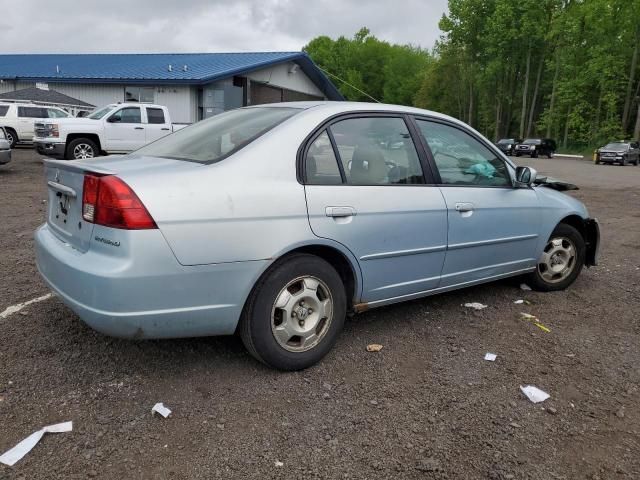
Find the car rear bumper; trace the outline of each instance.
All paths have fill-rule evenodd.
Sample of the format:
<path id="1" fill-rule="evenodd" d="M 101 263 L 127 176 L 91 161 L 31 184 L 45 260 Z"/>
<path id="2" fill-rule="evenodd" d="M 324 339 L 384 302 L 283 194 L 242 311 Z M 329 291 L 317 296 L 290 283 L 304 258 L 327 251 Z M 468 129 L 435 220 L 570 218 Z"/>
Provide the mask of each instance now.
<path id="1" fill-rule="evenodd" d="M 59 239 L 45 223 L 35 232 L 35 243 L 37 267 L 44 280 L 75 313 L 92 328 L 108 335 L 127 338 L 169 338 L 231 334 L 235 331 L 245 301 L 253 285 L 266 266 L 267 261 L 243 262 L 185 267 L 178 263 L 159 230 L 129 232 L 128 245 L 121 246 L 129 251 L 121 256 L 113 255 L 114 246 L 99 244 L 82 253 Z"/>
<path id="2" fill-rule="evenodd" d="M 34 139 L 33 143 L 38 153 L 51 157 L 56 158 L 64 158 L 65 154 L 66 147 L 65 143 L 54 142 L 47 140 L 42 140 Z"/>

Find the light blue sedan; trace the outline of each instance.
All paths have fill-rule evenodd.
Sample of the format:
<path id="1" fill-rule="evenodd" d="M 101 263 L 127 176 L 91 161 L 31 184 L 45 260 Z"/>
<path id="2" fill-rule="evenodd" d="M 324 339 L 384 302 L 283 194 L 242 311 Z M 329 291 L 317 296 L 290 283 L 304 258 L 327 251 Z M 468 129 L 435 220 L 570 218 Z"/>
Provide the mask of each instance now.
<path id="1" fill-rule="evenodd" d="M 198 123 L 125 156 L 76 161 L 45 161 L 49 200 L 48 221 L 36 231 L 37 266 L 44 279 L 60 298 L 90 326 L 106 334 L 131 338 L 156 338 L 240 334 L 248 350 L 259 360 L 281 370 L 303 369 L 319 361 L 333 347 L 347 314 L 512 276 L 521 276 L 536 290 L 548 291 L 568 288 L 584 266 L 596 265 L 600 230 L 581 202 L 550 187 L 556 185 L 537 178 L 534 169 L 514 166 L 489 140 L 456 119 L 424 110 L 390 105 L 322 102 L 278 104 L 237 109 Z"/>

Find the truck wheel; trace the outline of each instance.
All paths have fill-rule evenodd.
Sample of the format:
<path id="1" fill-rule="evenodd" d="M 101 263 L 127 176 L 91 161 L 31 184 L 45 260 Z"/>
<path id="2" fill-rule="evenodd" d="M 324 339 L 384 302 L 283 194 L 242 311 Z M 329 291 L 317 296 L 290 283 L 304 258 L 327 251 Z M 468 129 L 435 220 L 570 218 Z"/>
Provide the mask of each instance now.
<path id="1" fill-rule="evenodd" d="M 333 346 L 343 326 L 346 313 L 346 293 L 341 278 L 331 265 L 317 256 L 306 254 L 295 254 L 276 265 L 261 279 L 250 296 L 243 312 L 239 330 L 243 342 L 249 352 L 258 360 L 274 368 L 288 371 L 299 370 L 312 366 L 323 358 Z"/>
<path id="2" fill-rule="evenodd" d="M 77 138 L 69 143 L 66 150 L 65 159 L 70 160 L 93 158 L 99 156 L 99 150 L 96 144 L 92 140 L 85 138 Z"/>
<path id="3" fill-rule="evenodd" d="M 10 148 L 14 148 L 18 141 L 18 137 L 15 131 L 7 128 L 6 130 L 7 138 L 10 144 Z"/>
<path id="4" fill-rule="evenodd" d="M 538 261 L 536 271 L 529 274 L 526 279 L 527 284 L 537 291 L 555 291 L 565 289 L 575 281 L 583 267 L 586 253 L 585 241 L 579 231 L 570 225 L 561 223 L 553 231 Z"/>

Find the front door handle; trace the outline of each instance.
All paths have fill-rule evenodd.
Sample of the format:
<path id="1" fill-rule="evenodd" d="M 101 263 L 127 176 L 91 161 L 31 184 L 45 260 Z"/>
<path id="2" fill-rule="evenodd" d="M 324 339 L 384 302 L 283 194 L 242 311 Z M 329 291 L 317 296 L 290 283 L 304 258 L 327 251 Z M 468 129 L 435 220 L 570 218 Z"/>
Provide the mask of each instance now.
<path id="1" fill-rule="evenodd" d="M 473 203 L 467 202 L 459 202 L 455 204 L 455 210 L 462 213 L 465 212 L 470 212 L 474 210 L 474 207 Z"/>
<path id="2" fill-rule="evenodd" d="M 142 130 L 145 128 L 141 127 L 136 127 L 134 129 L 138 130 Z"/>
<path id="3" fill-rule="evenodd" d="M 353 207 L 345 206 L 336 206 L 334 207 L 326 207 L 325 212 L 327 217 L 348 217 L 356 215 L 356 211 Z"/>

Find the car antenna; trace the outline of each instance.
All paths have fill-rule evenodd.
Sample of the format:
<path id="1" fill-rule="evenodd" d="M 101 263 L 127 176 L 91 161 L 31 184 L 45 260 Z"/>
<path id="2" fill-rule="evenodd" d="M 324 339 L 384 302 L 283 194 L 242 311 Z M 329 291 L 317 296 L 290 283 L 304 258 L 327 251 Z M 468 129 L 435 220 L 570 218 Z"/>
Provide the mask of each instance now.
<path id="1" fill-rule="evenodd" d="M 370 95 L 364 91 L 356 87 L 350 83 L 343 79 L 337 76 L 318 66 L 319 69 L 326 74 L 340 81 L 366 96 L 371 99 L 375 101 L 377 103 L 382 103 L 377 99 Z"/>

